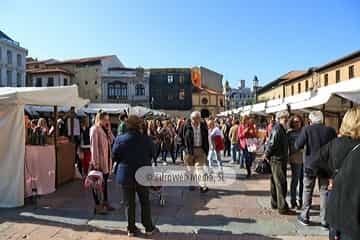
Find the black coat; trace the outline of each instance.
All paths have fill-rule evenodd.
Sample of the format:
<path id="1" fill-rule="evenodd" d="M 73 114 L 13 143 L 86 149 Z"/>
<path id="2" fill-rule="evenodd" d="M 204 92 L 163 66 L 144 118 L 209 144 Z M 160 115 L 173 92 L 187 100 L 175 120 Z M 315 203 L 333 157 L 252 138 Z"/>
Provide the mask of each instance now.
<path id="1" fill-rule="evenodd" d="M 189 119 L 183 127 L 182 132 L 182 137 L 185 149 L 186 154 L 193 154 L 194 144 L 194 133 L 193 128 L 190 120 Z M 207 125 L 203 122 L 201 122 L 200 126 L 201 130 L 202 144 L 202 148 L 206 154 L 208 153 L 209 149 L 208 130 Z"/>
<path id="2" fill-rule="evenodd" d="M 334 186 L 332 191 L 330 194 L 326 212 L 326 219 L 330 226 L 339 231 L 349 236 L 353 239 L 360 239 L 360 188 L 358 185 L 360 181 L 360 176 L 359 172 L 360 166 L 360 148 L 358 148 L 353 152 L 351 152 L 360 141 L 353 140 L 347 137 L 342 137 L 333 140 L 321 148 L 316 155 L 312 167 L 316 173 L 328 177 L 334 177 Z"/>
<path id="3" fill-rule="evenodd" d="M 273 127 L 269 137 L 269 139 L 266 145 L 265 150 L 265 154 L 268 159 L 276 161 L 285 161 L 285 163 L 288 159 L 288 137 L 286 131 L 282 125 L 278 123 L 276 123 Z"/>
<path id="4" fill-rule="evenodd" d="M 322 124 L 313 124 L 303 128 L 300 134 L 295 143 L 295 149 L 301 149 L 305 147 L 307 148 L 304 154 L 304 162 L 305 174 L 310 175 L 314 175 L 313 170 L 311 167 L 316 160 L 314 156 L 319 150 L 323 146 L 336 137 L 336 131 L 332 128 L 326 126 Z"/>

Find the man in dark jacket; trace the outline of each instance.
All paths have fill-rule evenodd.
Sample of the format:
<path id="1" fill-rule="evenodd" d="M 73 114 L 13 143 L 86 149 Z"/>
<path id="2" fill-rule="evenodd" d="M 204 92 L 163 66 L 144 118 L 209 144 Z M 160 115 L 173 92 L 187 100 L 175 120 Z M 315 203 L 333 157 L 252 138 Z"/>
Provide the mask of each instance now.
<path id="1" fill-rule="evenodd" d="M 276 114 L 277 123 L 273 126 L 269 138 L 265 151 L 265 157 L 270 163 L 272 173 L 271 180 L 271 207 L 274 209 L 278 209 L 279 214 L 292 214 L 286 201 L 287 187 L 286 173 L 286 169 L 288 158 L 288 137 L 286 132 L 286 128 L 289 116 L 289 114 L 287 111 L 283 111 Z"/>
<path id="2" fill-rule="evenodd" d="M 136 171 L 140 168 L 146 166 L 151 166 L 151 162 L 153 150 L 152 140 L 147 136 L 140 133 L 140 128 L 141 122 L 140 118 L 134 115 L 130 115 L 126 123 L 127 133 L 117 136 L 112 151 L 113 159 L 123 165 L 125 170 L 124 174 L 126 179 L 122 184 L 124 195 L 126 214 L 128 217 L 128 235 L 133 236 L 139 231 L 135 224 L 135 194 L 137 193 L 140 201 L 142 214 L 142 223 L 145 227 L 146 235 L 151 235 L 157 230 L 152 222 L 148 187 L 143 186 L 137 183 L 135 177 Z"/>
<path id="3" fill-rule="evenodd" d="M 301 149 L 305 147 L 304 158 L 304 192 L 303 196 L 304 206 L 303 210 L 301 214 L 298 218 L 299 222 L 304 225 L 309 225 L 310 220 L 310 216 L 309 216 L 312 203 L 312 198 L 316 180 L 318 178 L 319 187 L 320 191 L 320 211 L 321 225 L 324 227 L 328 227 L 325 219 L 326 211 L 327 194 L 328 178 L 319 174 L 315 174 L 312 165 L 314 165 L 315 157 L 320 148 L 329 142 L 336 137 L 336 131 L 332 128 L 328 127 L 323 124 L 324 118 L 322 112 L 318 111 L 314 111 L 309 114 L 309 118 L 311 122 L 311 124 L 303 129 L 300 134 L 295 143 L 295 149 Z"/>
<path id="4" fill-rule="evenodd" d="M 186 166 L 195 167 L 197 175 L 203 175 L 203 168 L 206 164 L 206 157 L 209 151 L 208 130 L 207 125 L 202 121 L 201 116 L 201 112 L 196 111 L 191 114 L 191 117 L 183 127 L 182 136 L 185 147 L 185 156 L 184 161 Z M 203 194 L 208 191 L 208 189 L 203 182 L 200 182 L 200 190 Z M 192 186 L 189 190 L 193 190 Z"/>

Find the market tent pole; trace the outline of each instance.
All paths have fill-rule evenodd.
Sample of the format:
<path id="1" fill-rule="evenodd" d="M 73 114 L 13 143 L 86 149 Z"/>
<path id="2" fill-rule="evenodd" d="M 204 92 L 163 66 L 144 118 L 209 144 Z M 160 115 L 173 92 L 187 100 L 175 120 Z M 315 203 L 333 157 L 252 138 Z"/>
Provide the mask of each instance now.
<path id="1" fill-rule="evenodd" d="M 58 125 L 58 121 L 57 123 L 58 115 L 58 107 L 56 106 L 54 106 L 54 121 L 55 125 L 54 138 L 55 158 L 55 168 L 56 166 L 55 173 L 55 186 L 57 189 L 58 185 L 58 165 L 57 148 L 57 143 Z"/>

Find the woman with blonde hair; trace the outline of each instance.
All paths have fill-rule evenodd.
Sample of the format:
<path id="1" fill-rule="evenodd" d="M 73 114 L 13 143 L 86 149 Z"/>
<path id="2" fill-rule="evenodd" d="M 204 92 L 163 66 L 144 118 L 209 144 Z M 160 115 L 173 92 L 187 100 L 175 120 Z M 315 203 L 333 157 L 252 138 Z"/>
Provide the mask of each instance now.
<path id="1" fill-rule="evenodd" d="M 95 120 L 95 125 L 91 127 L 90 132 L 90 145 L 91 153 L 90 170 L 96 170 L 102 172 L 103 176 L 103 198 L 101 202 L 95 191 L 93 191 L 93 195 L 95 203 L 95 213 L 103 214 L 114 209 L 115 208 L 111 207 L 108 201 L 108 183 L 107 183 L 109 175 L 111 172 L 112 163 L 111 152 L 111 146 L 113 142 L 114 137 L 111 131 L 111 128 L 109 116 L 106 112 L 101 111 L 97 113 Z"/>
<path id="2" fill-rule="evenodd" d="M 330 227 L 330 240 L 335 235 L 341 235 L 341 239 L 360 239 L 360 189 L 356 184 L 360 182 L 360 176 L 359 172 L 360 166 L 360 108 L 356 107 L 348 110 L 343 119 L 338 137 L 322 147 L 318 153 L 314 162 L 314 169 L 316 174 L 320 174 L 330 179 L 328 188 L 331 192 L 328 200 L 326 212 L 326 219 Z"/>

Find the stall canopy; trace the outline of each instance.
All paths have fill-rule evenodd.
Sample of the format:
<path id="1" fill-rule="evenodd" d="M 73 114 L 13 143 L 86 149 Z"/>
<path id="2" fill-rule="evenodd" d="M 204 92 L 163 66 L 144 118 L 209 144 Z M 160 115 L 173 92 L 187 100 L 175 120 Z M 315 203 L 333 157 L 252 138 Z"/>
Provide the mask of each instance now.
<path id="1" fill-rule="evenodd" d="M 80 109 L 86 113 L 93 114 L 95 114 L 101 110 L 110 114 L 119 114 L 125 111 L 128 113 L 131 107 L 129 104 L 90 104 L 88 105 L 82 109 Z"/>
<path id="2" fill-rule="evenodd" d="M 328 111 L 337 112 L 343 112 L 346 107 L 349 107 L 349 103 L 342 100 L 343 99 L 359 104 L 360 102 L 360 78 L 356 78 L 318 89 L 315 93 L 311 94 L 314 96 L 299 102 L 291 104 L 290 106 L 292 110 L 297 110 L 309 108 L 316 108 L 320 109 L 323 104 Z"/>
<path id="3" fill-rule="evenodd" d="M 25 146 L 24 105 L 53 106 L 66 106 L 79 108 L 88 103 L 88 101 L 79 97 L 77 86 L 40 88 L 0 88 L 0 133 L 1 131 L 0 145 L 0 207 L 16 207 L 24 205 L 24 168 Z"/>

